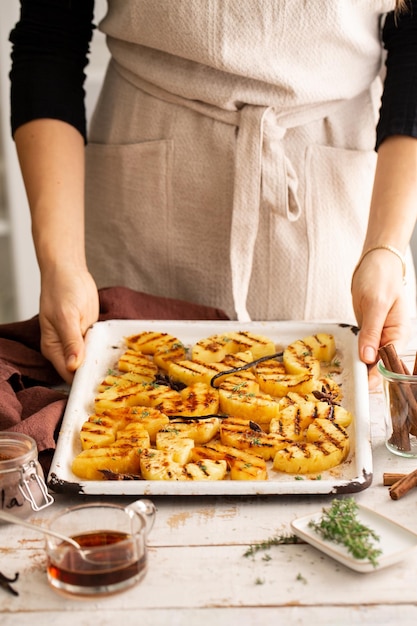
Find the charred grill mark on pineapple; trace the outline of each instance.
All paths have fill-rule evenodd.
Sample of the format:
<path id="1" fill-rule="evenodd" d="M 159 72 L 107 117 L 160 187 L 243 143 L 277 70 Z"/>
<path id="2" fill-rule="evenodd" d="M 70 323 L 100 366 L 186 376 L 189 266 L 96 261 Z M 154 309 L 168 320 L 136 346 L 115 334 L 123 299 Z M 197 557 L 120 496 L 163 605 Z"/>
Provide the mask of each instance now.
<path id="1" fill-rule="evenodd" d="M 185 346 L 176 338 L 166 333 L 150 332 L 145 332 L 125 338 L 125 342 L 130 349 L 146 354 L 152 355 L 156 365 L 163 370 L 167 371 L 171 363 L 185 358 L 186 354 Z"/>
<path id="2" fill-rule="evenodd" d="M 239 352 L 248 351 L 252 352 L 253 356 L 256 358 L 274 353 L 275 349 L 274 343 L 266 337 L 254 334 L 248 331 L 237 331 L 209 337 L 198 342 L 193 346 L 192 353 L 192 358 L 210 362 L 219 362 L 228 354 L 233 354 Z"/>
<path id="3" fill-rule="evenodd" d="M 310 432 L 314 429 L 317 431 L 317 438 L 315 438 L 316 443 L 329 442 L 336 447 L 343 449 L 345 448 L 348 435 L 345 429 L 337 423 L 324 419 L 317 419 L 309 428 L 307 432 L 307 438 Z"/>

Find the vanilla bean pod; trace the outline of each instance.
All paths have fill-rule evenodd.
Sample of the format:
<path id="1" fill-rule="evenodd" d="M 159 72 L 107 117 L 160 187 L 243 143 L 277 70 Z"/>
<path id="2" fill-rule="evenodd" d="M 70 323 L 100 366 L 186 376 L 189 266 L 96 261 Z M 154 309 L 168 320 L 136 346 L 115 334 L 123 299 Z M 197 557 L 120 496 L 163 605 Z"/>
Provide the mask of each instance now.
<path id="1" fill-rule="evenodd" d="M 19 593 L 9 584 L 17 581 L 19 577 L 19 573 L 15 573 L 15 576 L 12 578 L 7 577 L 3 574 L 0 571 L 0 587 L 2 587 L 13 595 L 18 597 Z"/>

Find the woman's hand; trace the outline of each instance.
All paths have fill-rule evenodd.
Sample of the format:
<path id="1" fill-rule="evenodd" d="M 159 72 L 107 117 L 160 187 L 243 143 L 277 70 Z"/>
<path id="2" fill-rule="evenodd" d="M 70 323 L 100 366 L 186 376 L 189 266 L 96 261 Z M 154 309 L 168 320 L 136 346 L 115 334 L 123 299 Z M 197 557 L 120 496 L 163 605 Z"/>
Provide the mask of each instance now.
<path id="1" fill-rule="evenodd" d="M 19 127 L 14 136 L 31 212 L 33 238 L 41 275 L 40 319 L 41 333 L 41 351 L 50 360 L 64 380 L 71 382 L 75 371 L 84 360 L 84 336 L 89 326 L 97 320 L 99 311 L 97 287 L 87 269 L 85 253 L 84 229 L 84 139 L 76 128 L 65 122 L 53 119 L 36 119 Z"/>
<path id="2" fill-rule="evenodd" d="M 40 305 L 41 351 L 46 358 L 51 361 L 57 371 L 66 382 L 71 383 L 75 372 L 83 361 L 85 352 L 84 343 L 85 333 L 92 324 L 97 321 L 99 313 L 99 302 L 97 288 L 92 277 L 86 268 L 67 267 L 44 272 L 42 278 Z"/>
<path id="3" fill-rule="evenodd" d="M 415 313 L 410 310 L 403 282 L 403 269 L 401 259 L 385 246 L 391 246 L 403 254 L 409 244 L 416 223 L 417 211 L 416 197 L 417 189 L 417 139 L 405 136 L 390 136 L 383 141 L 379 148 L 367 232 L 363 248 L 365 253 L 352 279 L 353 307 L 360 330 L 359 341 L 359 357 L 371 367 L 378 359 L 378 347 L 393 342 L 398 351 L 405 347 L 410 333 L 410 315 Z M 371 388 L 380 380 L 375 369 L 370 367 L 369 384 Z"/>
<path id="4" fill-rule="evenodd" d="M 379 347 L 388 343 L 394 343 L 398 352 L 405 347 L 410 335 L 411 329 L 410 319 L 402 277 L 402 269 L 400 261 L 389 250 L 377 249 L 364 257 L 353 278 L 352 287 L 353 306 L 358 324 L 360 328 L 359 341 L 359 355 L 362 361 L 369 365 L 369 387 L 374 389 L 379 382 L 379 377 L 374 366 L 378 359 L 378 351 Z"/>

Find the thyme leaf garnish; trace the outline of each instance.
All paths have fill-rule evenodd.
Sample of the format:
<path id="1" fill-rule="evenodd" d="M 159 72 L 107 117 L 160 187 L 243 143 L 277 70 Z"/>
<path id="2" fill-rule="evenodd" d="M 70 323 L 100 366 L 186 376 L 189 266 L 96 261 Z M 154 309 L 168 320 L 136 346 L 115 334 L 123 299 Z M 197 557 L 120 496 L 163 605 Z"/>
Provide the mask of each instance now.
<path id="1" fill-rule="evenodd" d="M 340 500 L 333 500 L 330 509 L 323 508 L 323 513 L 321 519 L 317 522 L 313 520 L 309 521 L 309 526 L 325 539 L 345 546 L 350 554 L 357 559 L 369 561 L 375 568 L 378 564 L 378 556 L 382 554 L 382 550 L 374 546 L 374 542 L 378 542 L 380 538 L 374 531 L 360 522 L 357 516 L 358 506 L 353 498 L 345 498 Z"/>

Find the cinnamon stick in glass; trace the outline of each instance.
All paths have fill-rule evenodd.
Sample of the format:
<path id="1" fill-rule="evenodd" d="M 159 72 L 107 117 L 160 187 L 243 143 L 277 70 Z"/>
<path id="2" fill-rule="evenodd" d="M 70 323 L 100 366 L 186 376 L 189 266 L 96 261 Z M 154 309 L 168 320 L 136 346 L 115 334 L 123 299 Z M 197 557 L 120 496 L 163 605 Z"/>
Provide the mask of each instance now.
<path id="1" fill-rule="evenodd" d="M 401 388 L 401 383 L 389 382 L 389 391 L 390 409 L 393 431 L 391 436 L 390 443 L 398 449 L 408 452 L 411 448 L 409 433 L 408 417 L 410 408 L 409 405 L 410 400 L 416 404 L 416 415 L 417 413 L 417 406 L 415 398 L 410 389 L 408 394 L 406 388 Z M 379 355 L 387 370 L 397 374 L 405 374 L 404 368 L 393 344 L 387 344 L 379 348 Z"/>

